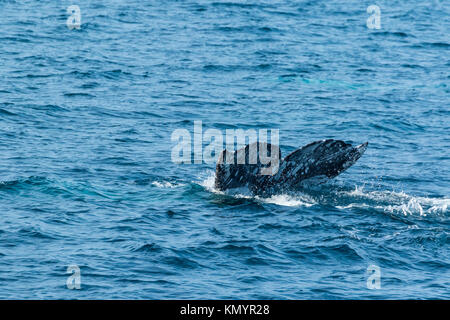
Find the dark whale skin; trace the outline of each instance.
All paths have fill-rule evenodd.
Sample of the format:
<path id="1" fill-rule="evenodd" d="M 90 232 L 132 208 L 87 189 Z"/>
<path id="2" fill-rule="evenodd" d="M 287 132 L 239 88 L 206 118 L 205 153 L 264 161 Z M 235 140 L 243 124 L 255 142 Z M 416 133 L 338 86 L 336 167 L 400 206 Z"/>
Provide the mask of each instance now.
<path id="1" fill-rule="evenodd" d="M 253 143 L 233 152 L 223 150 L 219 156 L 216 167 L 215 184 L 216 189 L 223 191 L 230 189 L 247 187 L 253 194 L 267 196 L 275 193 L 297 188 L 305 183 L 318 184 L 335 177 L 355 163 L 362 155 L 368 146 L 368 142 L 355 147 L 340 140 L 328 139 L 313 142 L 291 153 L 282 160 L 280 151 L 278 146 L 265 143 Z M 278 169 L 272 164 L 263 164 L 260 160 L 260 151 L 264 153 L 267 149 L 267 155 L 278 153 Z M 257 163 L 249 164 L 250 149 L 257 150 Z M 262 174 L 267 168 L 272 165 L 272 174 Z M 239 165 L 237 160 L 240 156 L 241 164 L 245 153 L 245 163 Z M 226 159 L 233 159 L 232 164 L 228 164 Z"/>

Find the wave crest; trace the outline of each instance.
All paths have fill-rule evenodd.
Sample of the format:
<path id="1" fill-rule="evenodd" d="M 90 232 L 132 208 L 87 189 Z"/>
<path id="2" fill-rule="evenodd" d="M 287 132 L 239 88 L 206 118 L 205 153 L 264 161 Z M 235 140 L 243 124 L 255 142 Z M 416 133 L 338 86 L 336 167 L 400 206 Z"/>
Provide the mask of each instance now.
<path id="1" fill-rule="evenodd" d="M 310 207 L 314 205 L 323 205 L 332 206 L 338 209 L 360 208 L 369 209 L 408 216 L 445 215 L 448 211 L 450 204 L 450 199 L 446 198 L 440 198 L 424 197 L 409 195 L 402 191 L 401 192 L 382 190 L 365 191 L 364 186 L 357 186 L 352 190 L 344 190 L 331 186 L 320 187 L 319 190 L 304 190 L 286 194 L 278 194 L 265 198 L 252 195 L 249 190 L 238 189 L 223 191 L 217 190 L 214 185 L 215 173 L 211 172 L 205 179 L 198 183 L 207 190 L 207 191 L 240 199 L 251 199 L 261 203 L 274 204 L 282 206 L 299 207 Z"/>

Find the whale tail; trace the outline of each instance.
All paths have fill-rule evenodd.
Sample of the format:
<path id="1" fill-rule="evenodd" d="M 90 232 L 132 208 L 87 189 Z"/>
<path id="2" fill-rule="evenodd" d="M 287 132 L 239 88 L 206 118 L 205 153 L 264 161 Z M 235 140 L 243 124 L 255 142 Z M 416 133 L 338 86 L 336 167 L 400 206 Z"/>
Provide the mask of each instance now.
<path id="1" fill-rule="evenodd" d="M 353 165 L 362 155 L 368 146 L 368 142 L 355 147 L 340 140 L 328 139 L 313 142 L 291 153 L 282 160 L 279 147 L 268 143 L 252 143 L 234 152 L 224 150 L 220 155 L 216 167 L 215 185 L 218 190 L 246 187 L 256 194 L 266 194 L 297 187 L 303 183 L 320 183 L 335 177 Z"/>

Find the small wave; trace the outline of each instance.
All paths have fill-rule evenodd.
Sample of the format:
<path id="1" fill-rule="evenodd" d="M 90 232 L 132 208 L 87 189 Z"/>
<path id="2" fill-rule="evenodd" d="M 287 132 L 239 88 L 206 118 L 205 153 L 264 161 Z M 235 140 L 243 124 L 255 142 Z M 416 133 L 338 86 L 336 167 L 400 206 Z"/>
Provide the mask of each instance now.
<path id="1" fill-rule="evenodd" d="M 0 181 L 0 190 L 4 189 L 7 190 L 12 189 L 18 186 L 20 187 L 22 184 L 25 185 L 33 185 L 38 186 L 47 184 L 49 181 L 47 178 L 39 176 L 31 176 L 27 178 L 23 178 L 12 180 L 4 181 Z"/>
<path id="2" fill-rule="evenodd" d="M 314 205 L 331 205 L 338 209 L 362 208 L 379 210 L 394 214 L 401 214 L 407 216 L 411 215 L 416 216 L 439 215 L 446 214 L 450 205 L 450 199 L 446 198 L 432 198 L 415 196 L 409 195 L 403 192 L 389 191 L 366 191 L 363 186 L 357 186 L 351 191 L 322 190 L 318 195 L 309 194 L 308 190 L 298 191 L 288 194 L 278 194 L 266 198 L 252 195 L 248 189 L 235 189 L 224 192 L 216 189 L 214 185 L 215 176 L 214 171 L 198 184 L 204 187 L 207 191 L 232 197 L 238 199 L 252 199 L 262 203 L 293 207 L 310 207 Z"/>
<path id="3" fill-rule="evenodd" d="M 35 227 L 32 227 L 28 228 L 23 228 L 18 231 L 21 235 L 26 236 L 32 238 L 36 238 L 49 240 L 53 240 L 57 239 L 55 236 L 51 235 L 48 233 L 46 233 L 40 229 Z"/>
<path id="4" fill-rule="evenodd" d="M 185 185 L 182 183 L 173 183 L 166 181 L 153 181 L 151 184 L 159 188 L 175 188 L 180 187 Z"/>
<path id="5" fill-rule="evenodd" d="M 425 216 L 430 214 L 433 215 L 446 213 L 450 204 L 450 199 L 446 198 L 433 198 L 414 196 L 409 195 L 403 192 L 389 191 L 365 191 L 363 187 L 356 186 L 354 190 L 349 192 L 343 192 L 353 198 L 359 199 L 359 201 L 341 206 L 335 206 L 340 209 L 344 209 L 354 207 L 372 207 L 376 209 L 380 209 L 386 212 L 397 214 L 399 213 L 406 216 L 413 215 Z"/>
<path id="6" fill-rule="evenodd" d="M 205 179 L 198 183 L 208 191 L 218 194 L 228 195 L 237 199 L 253 199 L 259 202 L 270 204 L 274 204 L 282 206 L 288 206 L 292 207 L 305 206 L 309 207 L 317 203 L 311 198 L 306 195 L 298 193 L 294 195 L 290 195 L 284 194 L 276 195 L 266 198 L 261 197 L 257 196 L 253 196 L 249 190 L 245 188 L 240 188 L 229 190 L 226 192 L 221 191 L 215 188 L 214 184 L 215 180 L 215 173 L 213 172 Z"/>
<path id="7" fill-rule="evenodd" d="M 94 97 L 94 96 L 88 93 L 78 92 L 72 92 L 68 93 L 64 93 L 64 96 L 67 97 Z"/>
<path id="8" fill-rule="evenodd" d="M 154 243 L 147 243 L 145 244 L 133 249 L 132 251 L 137 252 L 144 252 L 151 253 L 160 252 L 164 249 Z"/>
<path id="9" fill-rule="evenodd" d="M 403 38 L 410 37 L 413 35 L 410 35 L 404 32 L 392 32 L 387 31 L 383 32 L 374 32 L 373 35 L 380 36 L 391 36 Z"/>
<path id="10" fill-rule="evenodd" d="M 425 45 L 424 46 L 440 48 L 446 48 L 450 47 L 450 44 L 445 42 L 426 42 L 421 44 Z"/>
<path id="11" fill-rule="evenodd" d="M 5 109 L 0 108 L 0 115 L 12 116 L 16 116 L 17 114 L 12 112 Z"/>
<path id="12" fill-rule="evenodd" d="M 227 1 L 223 2 L 213 2 L 211 5 L 214 7 L 226 7 L 233 8 L 231 7 L 240 8 L 253 8 L 263 6 L 260 4 L 254 4 L 244 3 L 238 2 Z"/>
<path id="13" fill-rule="evenodd" d="M 304 195 L 297 194 L 296 196 L 292 196 L 284 194 L 280 194 L 282 195 L 276 195 L 269 198 L 261 198 L 257 197 L 255 198 L 263 202 L 283 206 L 298 207 L 303 206 L 310 207 L 317 203 L 312 199 Z"/>
<path id="14" fill-rule="evenodd" d="M 450 199 L 440 199 L 418 198 L 413 197 L 406 203 L 399 205 L 386 207 L 385 210 L 393 213 L 400 212 L 404 214 L 405 216 L 418 214 L 421 216 L 441 214 L 446 214 L 447 210 L 450 203 Z M 433 205 L 429 206 L 430 202 Z"/>

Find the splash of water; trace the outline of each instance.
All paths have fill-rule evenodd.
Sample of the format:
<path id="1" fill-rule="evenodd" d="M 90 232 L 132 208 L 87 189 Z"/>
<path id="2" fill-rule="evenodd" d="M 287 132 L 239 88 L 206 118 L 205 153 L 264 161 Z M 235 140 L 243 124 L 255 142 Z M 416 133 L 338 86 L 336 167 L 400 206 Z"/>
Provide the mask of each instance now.
<path id="1" fill-rule="evenodd" d="M 309 207 L 317 204 L 322 205 L 332 205 L 338 209 L 361 208 L 371 208 L 394 214 L 422 216 L 441 214 L 446 214 L 450 203 L 450 199 L 446 198 L 432 198 L 409 195 L 402 191 L 398 192 L 394 191 L 380 190 L 369 191 L 364 189 L 364 186 L 356 186 L 352 191 L 340 191 L 334 190 L 323 192 L 319 195 L 313 196 L 308 194 L 306 190 L 300 191 L 290 194 L 278 194 L 265 198 L 253 195 L 247 190 L 242 189 L 228 190 L 224 192 L 216 189 L 214 185 L 215 176 L 214 172 L 210 172 L 205 179 L 198 183 L 208 191 L 218 194 L 224 194 L 235 198 L 252 199 L 263 203 L 274 204 L 282 206 L 300 207 L 302 206 Z"/>

